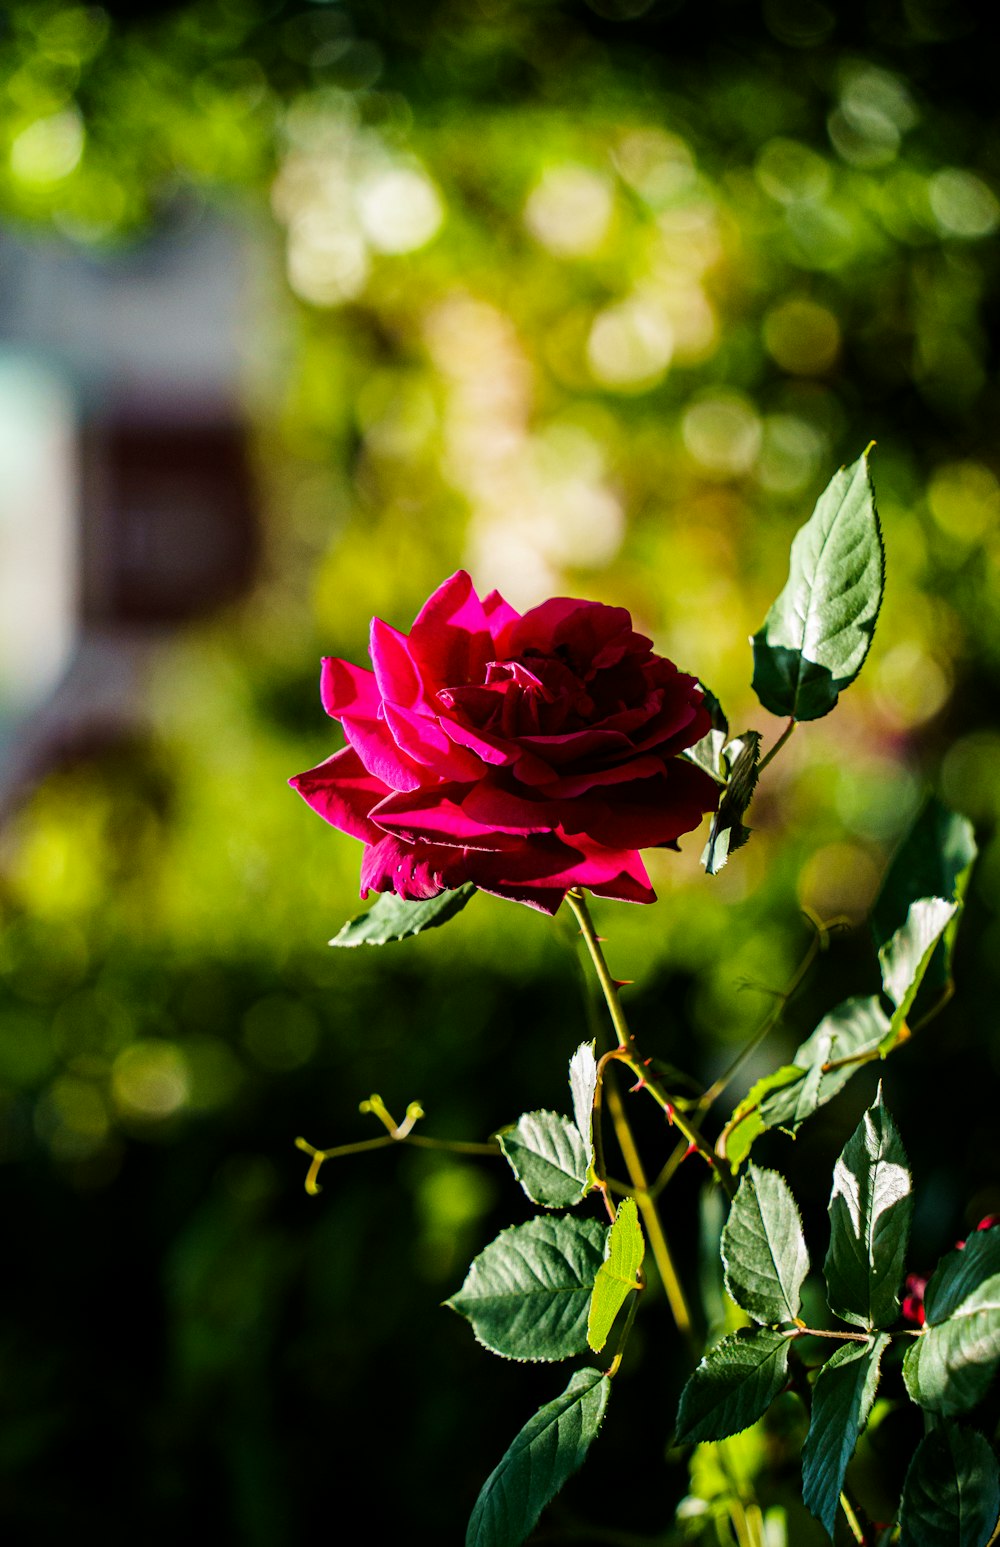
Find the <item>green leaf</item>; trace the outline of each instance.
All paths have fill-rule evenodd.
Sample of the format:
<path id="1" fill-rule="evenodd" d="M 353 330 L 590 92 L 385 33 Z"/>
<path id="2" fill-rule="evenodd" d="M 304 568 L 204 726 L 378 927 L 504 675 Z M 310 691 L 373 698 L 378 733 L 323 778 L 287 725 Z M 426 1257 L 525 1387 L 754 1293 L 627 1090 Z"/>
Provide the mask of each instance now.
<path id="1" fill-rule="evenodd" d="M 747 841 L 751 830 L 742 824 L 742 818 L 752 798 L 757 783 L 760 742 L 760 734 L 749 729 L 725 748 L 730 760 L 729 777 L 717 811 L 712 820 L 708 842 L 700 859 L 709 875 L 715 875 L 723 868 L 730 853 L 735 851 Z"/>
<path id="2" fill-rule="evenodd" d="M 556 1361 L 584 1351 L 587 1345 L 587 1315 L 595 1279 L 603 1261 L 607 1231 L 597 1220 L 539 1216 L 524 1224 L 506 1229 L 473 1261 L 461 1290 L 445 1303 L 469 1320 L 479 1343 L 503 1357 L 525 1361 Z"/>
<path id="3" fill-rule="evenodd" d="M 581 1043 L 571 1058 L 569 1066 L 569 1078 L 575 1122 L 585 1147 L 588 1169 L 592 1167 L 594 1158 L 593 1143 L 593 1112 L 597 1082 L 597 1065 L 595 1055 L 595 1041 Z"/>
<path id="4" fill-rule="evenodd" d="M 821 1521 L 831 1538 L 846 1470 L 854 1451 L 858 1436 L 866 1424 L 878 1386 L 881 1356 L 890 1339 L 887 1334 L 880 1334 L 864 1344 L 849 1342 L 841 1345 L 818 1373 L 813 1392 L 811 1422 L 803 1452 L 803 1501 L 815 1517 Z"/>
<path id="5" fill-rule="evenodd" d="M 686 760 L 695 763 L 720 784 L 726 783 L 727 773 L 723 760 L 723 752 L 729 732 L 728 720 L 717 697 L 701 683 L 705 705 L 710 714 L 711 728 L 701 740 L 679 754 Z"/>
<path id="6" fill-rule="evenodd" d="M 866 453 L 849 467 L 839 470 L 818 502 L 813 515 L 793 539 L 788 581 L 752 642 L 754 653 L 753 689 L 766 709 L 775 714 L 803 721 L 820 718 L 834 708 L 839 695 L 858 675 L 871 643 L 884 589 L 884 553 Z"/>
<path id="7" fill-rule="evenodd" d="M 575 1124 L 560 1114 L 544 1111 L 523 1114 L 516 1124 L 497 1134 L 500 1147 L 529 1200 L 545 1207 L 565 1207 L 578 1204 L 587 1192 L 589 1159 L 584 1142 Z"/>
<path id="8" fill-rule="evenodd" d="M 742 1181 L 731 1208 L 721 1244 L 728 1294 L 758 1322 L 768 1325 L 795 1320 L 800 1310 L 802 1285 L 809 1270 L 809 1260 L 797 1206 L 786 1181 L 779 1173 L 751 1165 Z"/>
<path id="9" fill-rule="evenodd" d="M 532 1531 L 542 1511 L 582 1463 L 601 1426 L 611 1389 L 611 1380 L 593 1368 L 575 1371 L 563 1395 L 542 1407 L 524 1426 L 482 1488 L 472 1513 L 466 1536 L 466 1547 L 518 1547 Z"/>
<path id="10" fill-rule="evenodd" d="M 910 905 L 905 923 L 879 950 L 879 959 L 884 989 L 896 1008 L 883 1044 L 885 1052 L 891 1050 L 903 1032 L 908 1014 L 940 941 L 959 908 L 959 903 L 935 897 L 916 900 Z"/>
<path id="11" fill-rule="evenodd" d="M 913 1456 L 904 1485 L 900 1517 L 901 1528 L 900 1547 L 988 1547 L 1000 1514 L 1000 1473 L 994 1453 L 982 1435 L 973 1429 L 949 1425 L 934 1429 L 923 1437 Z"/>
<path id="12" fill-rule="evenodd" d="M 836 1163 L 830 1204 L 831 1242 L 824 1267 L 831 1310 L 843 1320 L 868 1330 L 890 1324 L 898 1316 L 898 1292 L 902 1281 L 912 1207 L 911 1182 L 906 1155 L 891 1116 L 882 1103 L 881 1085 L 875 1101 L 865 1114 Z"/>
<path id="13" fill-rule="evenodd" d="M 911 904 L 921 899 L 938 898 L 961 904 L 977 852 L 972 826 L 967 819 L 951 811 L 935 796 L 926 803 L 894 857 L 872 912 L 872 927 L 877 947 L 881 949 L 905 925 Z M 935 952 L 924 979 L 929 989 L 939 992 L 950 979 L 951 956 L 958 919 L 956 914 L 946 929 L 940 949 Z"/>
<path id="14" fill-rule="evenodd" d="M 759 1080 L 735 1110 L 724 1131 L 724 1153 L 735 1168 L 744 1160 L 757 1136 L 766 1129 L 781 1127 L 794 1132 L 807 1117 L 836 1096 L 856 1071 L 859 1064 L 852 1063 L 828 1070 L 825 1066 L 848 1058 L 879 1052 L 891 1024 L 877 996 L 849 998 L 828 1014 L 799 1048 L 792 1063 Z"/>
<path id="15" fill-rule="evenodd" d="M 988 1278 L 1000 1273 L 1000 1229 L 989 1228 L 975 1231 L 963 1246 L 949 1251 L 941 1260 L 926 1286 L 924 1304 L 927 1323 L 933 1326 L 947 1319 L 961 1304 L 969 1294 Z"/>
<path id="16" fill-rule="evenodd" d="M 722 1439 L 742 1431 L 758 1420 L 786 1383 L 790 1339 L 784 1335 L 767 1328 L 742 1329 L 723 1340 L 706 1355 L 683 1388 L 678 1414 L 676 1439 L 679 1444 Z"/>
<path id="17" fill-rule="evenodd" d="M 329 944 L 335 947 L 354 947 L 362 944 L 380 945 L 408 938 L 431 928 L 439 927 L 464 909 L 477 889 L 471 882 L 456 889 L 443 892 L 432 898 L 418 901 L 404 900 L 391 893 L 382 893 L 367 911 L 345 924 Z"/>
<path id="18" fill-rule="evenodd" d="M 927 1324 L 906 1353 L 903 1369 L 906 1386 L 913 1400 L 928 1409 L 949 1416 L 967 1411 L 978 1403 L 986 1393 L 1000 1364 L 1000 1274 L 992 1274 L 964 1296 L 945 1319 Z M 949 1304 L 958 1287 L 957 1281 L 945 1297 L 934 1301 L 936 1315 L 940 1315 L 944 1304 Z"/>
<path id="19" fill-rule="evenodd" d="M 619 1203 L 614 1221 L 608 1233 L 605 1249 L 605 1259 L 596 1275 L 588 1320 L 587 1339 L 590 1346 L 596 1353 L 602 1349 L 616 1317 L 629 1293 L 641 1287 L 640 1273 L 645 1251 L 645 1243 L 638 1217 L 637 1205 L 634 1199 L 626 1198 Z"/>

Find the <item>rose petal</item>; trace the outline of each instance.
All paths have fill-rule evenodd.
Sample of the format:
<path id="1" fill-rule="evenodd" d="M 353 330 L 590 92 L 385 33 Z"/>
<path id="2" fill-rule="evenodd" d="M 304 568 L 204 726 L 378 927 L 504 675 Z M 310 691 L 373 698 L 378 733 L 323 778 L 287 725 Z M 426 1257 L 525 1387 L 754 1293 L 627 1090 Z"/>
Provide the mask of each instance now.
<path id="1" fill-rule="evenodd" d="M 421 773 L 419 767 L 396 744 L 384 720 L 375 721 L 357 720 L 345 716 L 342 720 L 345 735 L 368 772 L 391 790 L 415 790 L 421 786 Z"/>
<path id="2" fill-rule="evenodd" d="M 345 712 L 356 718 L 374 719 L 378 715 L 381 699 L 374 673 L 367 669 L 357 667 L 339 658 L 323 658 L 321 672 L 321 698 L 326 714 L 339 719 Z"/>
<path id="3" fill-rule="evenodd" d="M 411 655 L 406 637 L 394 628 L 377 618 L 372 619 L 370 639 L 370 654 L 381 699 L 412 708 L 418 707 L 425 697 L 419 671 Z"/>
<path id="4" fill-rule="evenodd" d="M 438 779 L 473 780 L 481 776 L 483 769 L 481 758 L 456 745 L 446 733 L 446 728 L 438 718 L 387 703 L 384 707 L 385 722 L 394 742 L 410 759 L 430 769 Z"/>
<path id="5" fill-rule="evenodd" d="M 500 594 L 497 590 L 493 590 L 483 600 L 483 610 L 492 636 L 496 641 L 504 631 L 513 627 L 521 616 Z"/>
<path id="6" fill-rule="evenodd" d="M 461 569 L 443 583 L 426 602 L 414 622 L 409 637 L 410 650 L 419 667 L 426 690 L 431 693 L 449 685 L 482 681 L 486 663 L 493 655 L 493 640 L 486 614 L 469 575 Z"/>
<path id="7" fill-rule="evenodd" d="M 333 826 L 352 836 L 369 842 L 377 842 L 382 836 L 381 829 L 369 819 L 369 811 L 389 793 L 386 785 L 365 768 L 353 748 L 347 747 L 316 767 L 294 777 L 288 781 L 315 811 Z"/>
<path id="8" fill-rule="evenodd" d="M 438 862 L 438 852 L 428 845 L 408 845 L 393 837 L 385 837 L 365 850 L 361 868 L 361 896 L 365 899 L 370 891 L 385 892 L 393 891 L 406 900 L 424 900 L 437 895 L 446 888 L 441 868 Z"/>

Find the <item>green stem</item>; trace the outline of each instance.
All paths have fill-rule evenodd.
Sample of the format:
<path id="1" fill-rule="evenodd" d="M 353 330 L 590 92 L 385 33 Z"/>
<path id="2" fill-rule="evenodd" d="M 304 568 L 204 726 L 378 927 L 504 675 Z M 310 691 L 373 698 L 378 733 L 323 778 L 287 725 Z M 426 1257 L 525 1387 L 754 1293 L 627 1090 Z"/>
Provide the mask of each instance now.
<path id="1" fill-rule="evenodd" d="M 625 1322 L 622 1328 L 617 1347 L 612 1363 L 606 1372 L 609 1378 L 613 1378 L 620 1367 L 629 1335 L 632 1327 L 638 1305 L 640 1292 L 638 1289 L 630 1295 L 630 1301 Z"/>
<path id="2" fill-rule="evenodd" d="M 865 1547 L 866 1537 L 853 1505 L 845 1490 L 840 1493 L 840 1504 L 845 1516 L 854 1539 L 861 1547 Z"/>
<path id="3" fill-rule="evenodd" d="M 409 1133 L 397 1135 L 391 1133 L 373 1139 L 353 1142 L 323 1150 L 317 1148 L 301 1137 L 295 1140 L 295 1146 L 312 1158 L 305 1184 L 306 1191 L 313 1196 L 321 1190 L 317 1181 L 319 1170 L 324 1161 L 400 1145 L 405 1145 L 460 1154 L 480 1156 L 499 1156 L 501 1152 L 498 1144 L 447 1140 Z"/>
<path id="4" fill-rule="evenodd" d="M 790 738 L 795 728 L 797 722 L 794 718 L 790 718 L 782 733 L 758 765 L 758 776 L 778 754 Z"/>
<path id="5" fill-rule="evenodd" d="M 629 1029 L 620 997 L 620 983 L 611 975 L 582 892 L 569 891 L 567 900 L 578 922 L 581 934 L 586 944 L 602 990 L 618 1043 L 615 1056 L 626 1065 L 665 1113 L 670 1121 L 683 1135 L 689 1147 L 693 1147 L 712 1170 L 716 1168 L 715 1155 L 697 1128 L 684 1113 L 681 1107 L 651 1076 L 637 1049 L 634 1038 Z M 726 1190 L 733 1194 L 731 1179 L 718 1173 Z"/>

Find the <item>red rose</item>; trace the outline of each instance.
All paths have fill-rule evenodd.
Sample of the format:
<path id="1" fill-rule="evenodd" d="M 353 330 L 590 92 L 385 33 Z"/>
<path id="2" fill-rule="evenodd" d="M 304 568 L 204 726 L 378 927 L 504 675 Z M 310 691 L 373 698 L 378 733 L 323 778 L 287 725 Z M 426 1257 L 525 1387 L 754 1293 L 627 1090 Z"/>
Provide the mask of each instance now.
<path id="1" fill-rule="evenodd" d="M 460 571 L 444 583 L 423 606 L 408 637 L 374 618 L 369 646 L 374 672 L 336 659 L 324 659 L 320 690 L 327 713 L 342 722 L 349 746 L 290 782 L 326 821 L 365 842 L 360 891 L 394 891 L 403 898 L 422 899 L 467 883 L 553 914 L 570 887 L 586 887 L 596 894 L 636 902 L 655 901 L 638 849 L 671 845 L 717 805 L 717 786 L 703 771 L 676 756 L 710 729 L 697 681 L 657 655 L 623 609 L 569 598 L 552 599 L 520 616 L 495 591 L 480 601 L 468 575 Z"/>

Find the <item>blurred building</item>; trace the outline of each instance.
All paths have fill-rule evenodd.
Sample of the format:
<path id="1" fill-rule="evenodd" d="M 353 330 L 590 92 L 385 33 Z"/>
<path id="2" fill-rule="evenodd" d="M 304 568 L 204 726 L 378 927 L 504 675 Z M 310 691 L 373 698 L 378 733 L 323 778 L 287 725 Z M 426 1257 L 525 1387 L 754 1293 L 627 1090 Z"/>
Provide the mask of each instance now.
<path id="1" fill-rule="evenodd" d="M 133 247 L 98 257 L 29 233 L 0 231 L 0 811 L 49 766 L 132 733 L 144 723 L 144 681 L 150 657 L 179 625 L 206 616 L 243 593 L 252 582 L 258 559 L 258 525 L 239 390 L 239 352 L 248 238 L 239 228 L 212 215 L 177 220 Z"/>

